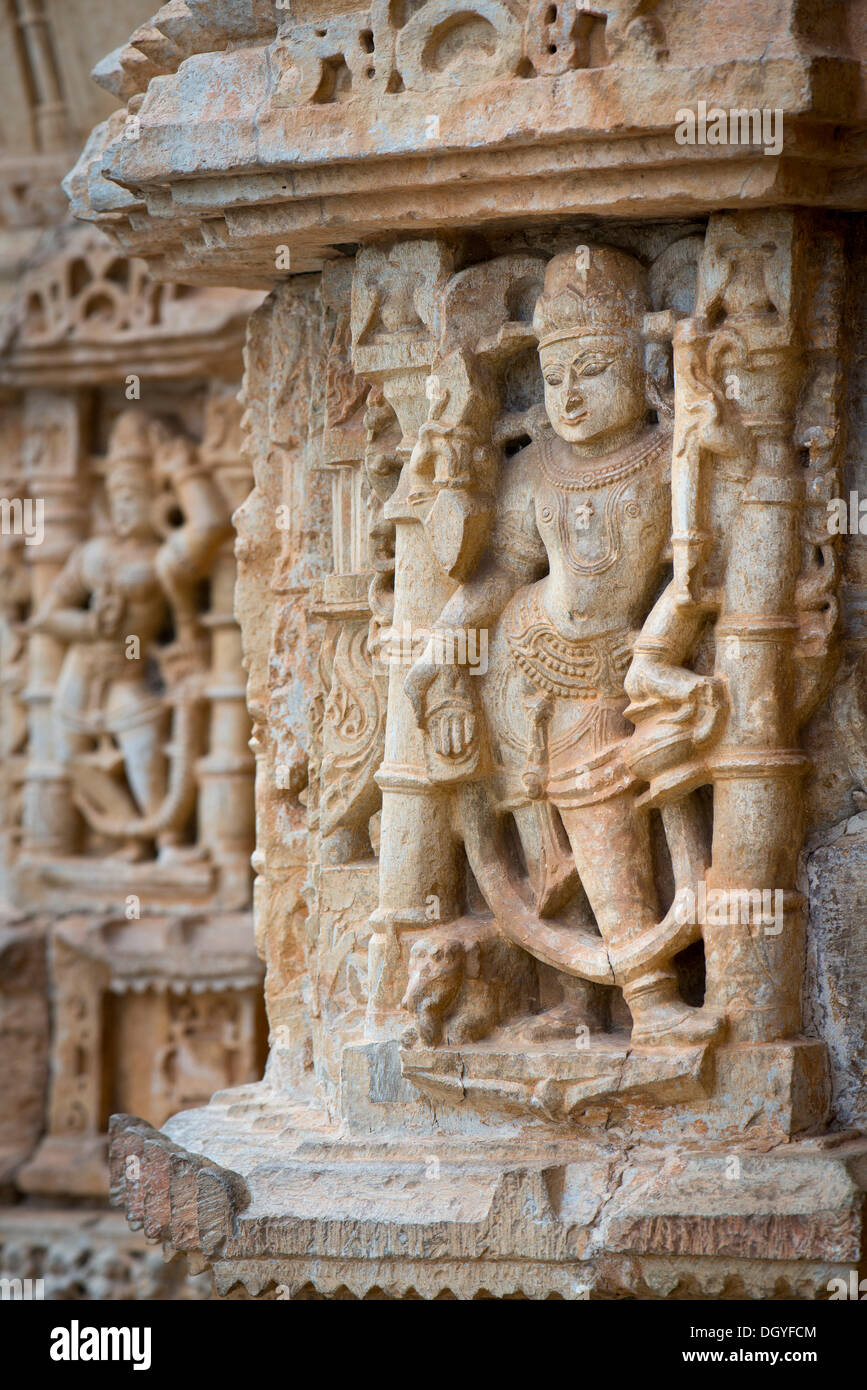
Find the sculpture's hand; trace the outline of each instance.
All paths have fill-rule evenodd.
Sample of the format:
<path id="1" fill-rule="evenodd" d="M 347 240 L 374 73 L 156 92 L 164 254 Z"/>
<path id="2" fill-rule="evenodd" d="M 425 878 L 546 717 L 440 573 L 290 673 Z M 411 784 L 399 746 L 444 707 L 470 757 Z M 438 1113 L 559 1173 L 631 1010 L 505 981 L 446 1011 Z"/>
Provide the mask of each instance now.
<path id="1" fill-rule="evenodd" d="M 166 437 L 159 441 L 154 456 L 155 473 L 158 479 L 172 485 L 181 475 L 195 464 L 196 452 L 193 442 L 180 435 Z"/>
<path id="2" fill-rule="evenodd" d="M 673 733 L 679 728 L 691 744 L 701 746 L 718 730 L 725 702 L 724 686 L 717 678 L 700 675 L 685 668 L 661 661 L 657 658 L 640 653 L 635 658 L 625 680 L 625 689 L 631 701 L 624 715 L 636 725 L 636 733 L 631 741 L 633 748 L 638 748 L 654 726 L 667 729 Z"/>
<path id="3" fill-rule="evenodd" d="M 460 669 L 453 666 L 445 666 L 435 660 L 433 638 L 410 669 L 404 684 L 404 689 L 411 704 L 418 724 L 427 734 L 435 751 L 445 758 L 462 758 L 469 749 L 476 735 L 476 718 L 471 700 L 464 690 Z M 435 703 L 431 703 L 430 692 L 435 680 L 445 689 L 438 693 Z"/>
<path id="4" fill-rule="evenodd" d="M 426 723 L 426 729 L 436 752 L 447 758 L 459 758 L 465 755 L 473 743 L 476 729 L 476 717 L 465 701 L 456 700 L 447 702 L 439 706 L 429 714 Z"/>
<path id="5" fill-rule="evenodd" d="M 625 688 L 632 702 L 636 704 L 659 699 L 687 704 L 693 709 L 710 699 L 718 698 L 718 684 L 713 678 L 702 676 L 683 667 L 662 661 L 655 657 L 640 653 L 635 656 L 626 677 Z"/>
<path id="6" fill-rule="evenodd" d="M 703 677 L 690 672 L 683 672 L 687 679 L 683 684 L 684 694 L 679 697 L 682 702 L 679 710 L 669 718 L 672 724 L 682 724 L 689 727 L 691 737 L 696 745 L 703 745 L 719 727 L 719 722 L 724 703 L 723 687 L 720 681 L 712 677 Z"/>

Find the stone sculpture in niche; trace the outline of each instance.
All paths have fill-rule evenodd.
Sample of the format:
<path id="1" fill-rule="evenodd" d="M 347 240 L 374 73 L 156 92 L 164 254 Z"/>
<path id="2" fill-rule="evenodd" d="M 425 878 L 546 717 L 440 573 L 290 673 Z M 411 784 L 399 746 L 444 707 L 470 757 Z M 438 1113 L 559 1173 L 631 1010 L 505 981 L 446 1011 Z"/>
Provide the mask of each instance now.
<path id="1" fill-rule="evenodd" d="M 497 763 L 489 778 L 473 781 L 463 803 L 467 848 L 478 881 L 507 934 L 544 963 L 588 982 L 618 984 L 630 1006 L 633 1045 L 705 1042 L 721 1033 L 720 1016 L 682 1003 L 671 958 L 685 935 L 676 902 L 660 923 L 649 810 L 637 804 L 641 784 L 629 764 L 628 672 L 637 701 L 669 702 L 681 757 L 708 739 L 718 722 L 721 694 L 712 679 L 679 666 L 697 636 L 678 619 L 664 583 L 670 544 L 671 405 L 646 377 L 642 325 L 649 306 L 644 272 L 634 258 L 615 250 L 594 247 L 559 255 L 549 263 L 534 317 L 550 430 L 509 459 L 499 481 L 496 516 L 484 560 L 447 603 L 436 626 L 491 631 L 488 673 L 481 678 L 482 705 Z M 407 681 L 414 707 L 437 758 L 459 770 L 483 731 L 467 692 L 468 668 L 437 666 L 434 637 Z M 702 810 L 689 796 L 665 817 L 679 888 L 694 891 L 707 860 Z M 515 915 L 494 831 L 499 812 L 509 812 L 516 826 L 541 915 L 533 924 L 525 906 Z M 568 988 L 568 999 L 534 1021 L 530 1037 L 573 1036 L 581 1025 L 599 1027 L 600 1003 L 595 990 Z M 655 605 L 658 632 L 642 644 L 641 627 Z M 574 920 L 561 928 L 548 919 L 571 904 Z M 639 665 L 645 652 L 655 658 L 652 678 Z M 587 921 L 589 905 L 607 952 Z"/>
<path id="2" fill-rule="evenodd" d="M 0 986 L 0 1026 L 7 1049 L 24 1048 L 29 1059 L 0 1109 L 5 1184 L 53 1203 L 62 1229 L 80 1223 L 67 1201 L 107 1198 L 106 1131 L 111 1110 L 133 1108 L 158 1122 L 240 1078 L 257 1079 L 264 1061 L 262 967 L 256 956 L 250 902 L 253 773 L 238 627 L 232 613 L 236 569 L 229 516 L 250 489 L 250 472 L 240 455 L 238 389 L 245 324 L 262 295 L 152 283 L 143 263 L 119 253 L 95 228 L 65 224 L 46 236 L 20 273 L 0 331 L 5 498 L 29 499 L 45 528 L 37 543 L 3 535 L 3 599 L 0 617 L 0 723 L 4 750 L 0 866 L 5 971 Z M 21 990 L 29 1000 L 26 1039 L 19 1023 Z M 0 1214 L 0 1246 L 9 1241 L 8 1212 Z"/>
<path id="3" fill-rule="evenodd" d="M 371 1035 L 397 1029 L 396 1003 L 414 1017 L 405 1048 L 481 1040 L 518 1055 L 525 1044 L 584 1038 L 590 1059 L 619 1035 L 635 1050 L 676 1049 L 695 1057 L 720 1040 L 766 1042 L 797 1036 L 804 925 L 792 858 L 782 843 L 780 805 L 795 819 L 804 760 L 794 735 L 833 672 L 836 568 L 830 539 L 803 499 L 824 496 L 836 454 L 836 404 L 816 389 L 825 368 L 805 333 L 817 312 L 840 321 L 833 235 L 820 277 L 793 303 L 784 260 L 801 254 L 797 223 L 776 213 L 765 220 L 717 219 L 707 237 L 676 240 L 645 270 L 635 257 L 606 246 L 585 246 L 549 259 L 507 256 L 452 273 L 444 247 L 430 260 L 435 288 L 413 282 L 412 310 L 440 339 L 427 382 L 428 415 L 382 514 L 396 523 L 395 622 L 427 604 L 432 634 L 408 676 L 392 674 L 385 762 L 377 778 L 384 791 L 381 900 L 373 920 L 387 929 L 371 946 Z M 527 344 L 537 345 L 545 404 L 520 412 L 506 410 L 504 383 Z M 403 879 L 403 906 L 390 906 L 390 862 L 406 867 L 406 845 L 425 838 L 407 824 L 443 821 L 425 862 Z M 449 643 L 471 632 L 490 639 L 486 672 L 442 660 Z M 360 259 L 358 285 L 379 274 L 381 322 L 401 295 L 375 267 L 401 263 L 374 248 Z M 766 558 L 766 529 L 787 521 L 785 578 Z M 797 397 L 809 470 L 804 474 L 784 422 Z M 399 411 L 409 376 L 386 382 Z M 469 894 L 461 886 L 461 847 L 473 878 Z M 436 926 L 422 925 L 430 901 L 440 912 Z M 392 821 L 391 779 L 404 804 Z M 702 994 L 700 940 L 707 960 L 707 995 Z M 365 345 L 357 326 L 356 363 L 365 366 Z M 428 550 L 408 540 L 420 521 Z M 423 1071 L 409 1058 L 407 1074 L 420 1085 Z M 356 326 L 369 311 L 359 287 Z M 467 1024 L 468 981 L 475 1001 Z"/>
<path id="4" fill-rule="evenodd" d="M 116 842 L 116 853 L 141 859 L 148 841 L 156 841 L 161 859 L 182 852 L 184 830 L 196 795 L 195 762 L 201 694 L 197 685 L 208 664 L 199 623 L 197 587 L 229 532 L 226 504 L 209 476 L 197 466 L 194 444 L 135 408 L 119 416 L 111 436 L 105 473 L 110 533 L 88 540 L 74 550 L 33 618 L 32 627 L 67 644 L 53 706 L 55 761 L 71 775 L 76 803 L 92 830 Z M 173 765 L 169 773 L 166 754 L 168 708 L 173 707 Z M 181 510 L 184 524 L 171 526 L 171 512 Z"/>

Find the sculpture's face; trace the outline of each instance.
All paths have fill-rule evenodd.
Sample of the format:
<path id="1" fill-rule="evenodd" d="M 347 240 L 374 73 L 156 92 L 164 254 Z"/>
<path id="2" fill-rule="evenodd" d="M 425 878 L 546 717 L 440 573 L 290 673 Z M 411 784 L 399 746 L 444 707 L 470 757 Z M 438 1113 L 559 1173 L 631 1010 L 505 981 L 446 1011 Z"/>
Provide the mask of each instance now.
<path id="1" fill-rule="evenodd" d="M 640 341 L 604 335 L 559 339 L 542 347 L 539 354 L 543 376 L 546 412 L 556 433 L 568 443 L 601 447 L 623 435 L 644 418 L 647 408 Z"/>
<path id="2" fill-rule="evenodd" d="M 109 483 L 108 493 L 110 514 L 113 532 L 118 536 L 124 538 L 136 536 L 141 537 L 149 535 L 152 531 L 151 518 L 152 499 L 144 481 L 124 476 Z"/>

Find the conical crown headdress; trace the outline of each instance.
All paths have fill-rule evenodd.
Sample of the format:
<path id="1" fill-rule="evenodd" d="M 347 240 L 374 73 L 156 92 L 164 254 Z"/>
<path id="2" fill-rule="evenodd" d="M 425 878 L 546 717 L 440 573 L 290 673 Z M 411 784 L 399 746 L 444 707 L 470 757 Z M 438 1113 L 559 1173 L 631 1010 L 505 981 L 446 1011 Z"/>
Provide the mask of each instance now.
<path id="1" fill-rule="evenodd" d="M 640 336 L 642 315 L 649 309 L 644 270 L 631 255 L 611 248 L 591 246 L 555 256 L 547 266 L 543 290 L 535 306 L 533 325 L 540 347 L 557 340 L 594 334 L 634 337 Z"/>
<path id="2" fill-rule="evenodd" d="M 144 482 L 150 479 L 155 442 L 155 421 L 147 413 L 131 408 L 120 413 L 114 422 L 110 431 L 107 456 L 105 462 L 105 476 L 109 486 L 122 481 Z"/>

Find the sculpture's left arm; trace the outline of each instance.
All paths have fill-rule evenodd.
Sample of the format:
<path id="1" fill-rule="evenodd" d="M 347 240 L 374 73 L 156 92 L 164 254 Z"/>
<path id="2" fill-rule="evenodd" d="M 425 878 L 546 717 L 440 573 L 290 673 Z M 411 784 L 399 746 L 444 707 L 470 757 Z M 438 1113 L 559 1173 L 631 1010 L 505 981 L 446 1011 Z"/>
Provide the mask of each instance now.
<path id="1" fill-rule="evenodd" d="M 710 680 L 686 668 L 683 664 L 696 645 L 705 621 L 705 615 L 693 608 L 685 609 L 677 605 L 675 584 L 673 580 L 666 587 L 654 605 L 634 646 L 634 656 L 626 680 L 626 690 L 633 701 L 646 700 L 655 696 L 676 700 L 690 700 L 698 690 L 711 685 Z"/>
<path id="2" fill-rule="evenodd" d="M 158 577 L 171 605 L 175 618 L 177 639 L 182 642 L 195 636 L 197 621 L 196 582 L 207 574 L 219 548 L 231 534 L 231 524 L 226 503 L 208 471 L 199 464 L 193 444 L 185 439 L 174 439 L 164 446 L 157 458 L 158 469 L 170 482 L 185 519 L 184 524 L 172 532 L 159 551 L 156 563 Z"/>

